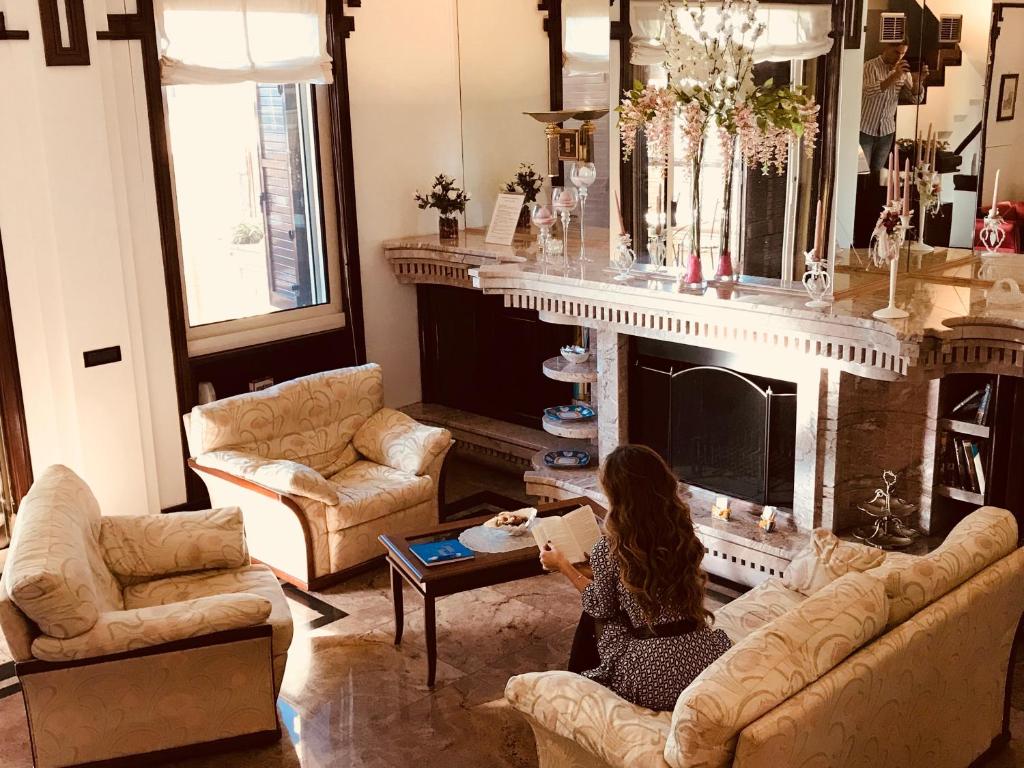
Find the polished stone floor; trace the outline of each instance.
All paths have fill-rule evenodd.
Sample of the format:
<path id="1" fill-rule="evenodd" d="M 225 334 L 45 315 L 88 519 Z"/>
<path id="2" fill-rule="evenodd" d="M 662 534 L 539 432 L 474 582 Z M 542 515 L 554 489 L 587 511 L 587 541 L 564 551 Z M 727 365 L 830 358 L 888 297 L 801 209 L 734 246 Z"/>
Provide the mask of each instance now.
<path id="1" fill-rule="evenodd" d="M 387 573 L 381 568 L 313 596 L 349 615 L 313 629 L 308 625 L 325 620 L 316 602 L 290 599 L 296 630 L 278 706 L 285 736 L 275 746 L 178 763 L 183 768 L 229 767 L 234 768 L 399 768 L 403 766 L 457 768 L 467 767 L 522 768 L 536 765 L 536 755 L 521 745 L 529 742 L 528 729 L 501 715 L 491 703 L 501 698 L 508 677 L 523 672 L 564 667 L 579 611 L 579 595 L 559 576 L 544 576 L 444 598 L 438 602 L 438 683 L 432 691 L 425 686 L 426 669 L 421 601 L 409 590 L 405 602 L 405 633 L 401 646 L 393 645 L 393 615 Z M 0 673 L 0 767 L 29 768 L 31 759 L 21 695 L 2 695 L 13 682 Z M 473 494 L 483 487 L 513 496 L 522 492 L 498 473 L 463 469 L 452 472 L 449 499 Z M 1024 664 L 1018 669 L 1013 729 L 1020 738 L 988 765 L 996 767 L 1024 766 Z M 737 595 L 731 590 L 713 584 L 707 601 L 712 610 Z M 0 646 L 0 670 L 5 670 L 6 649 Z"/>

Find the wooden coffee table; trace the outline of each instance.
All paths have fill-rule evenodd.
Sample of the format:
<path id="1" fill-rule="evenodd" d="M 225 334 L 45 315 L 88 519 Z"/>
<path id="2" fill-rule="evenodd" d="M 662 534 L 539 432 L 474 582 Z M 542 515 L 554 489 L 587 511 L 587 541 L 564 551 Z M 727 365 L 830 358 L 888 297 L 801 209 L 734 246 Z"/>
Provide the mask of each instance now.
<path id="1" fill-rule="evenodd" d="M 472 559 L 434 566 L 426 566 L 411 552 L 409 545 L 441 535 L 454 539 L 464 530 L 481 524 L 494 515 L 486 515 L 444 524 L 402 535 L 380 535 L 379 539 L 386 549 L 386 555 L 389 566 L 395 613 L 395 645 L 400 644 L 404 626 L 403 593 L 402 584 L 403 580 L 423 596 L 428 669 L 427 685 L 433 687 L 435 680 L 437 655 L 435 602 L 437 598 L 474 589 L 531 577 L 544 573 L 536 545 L 507 553 L 477 553 Z M 538 506 L 538 516 L 559 515 L 588 504 L 601 519 L 607 511 L 587 497 L 579 497 Z"/>

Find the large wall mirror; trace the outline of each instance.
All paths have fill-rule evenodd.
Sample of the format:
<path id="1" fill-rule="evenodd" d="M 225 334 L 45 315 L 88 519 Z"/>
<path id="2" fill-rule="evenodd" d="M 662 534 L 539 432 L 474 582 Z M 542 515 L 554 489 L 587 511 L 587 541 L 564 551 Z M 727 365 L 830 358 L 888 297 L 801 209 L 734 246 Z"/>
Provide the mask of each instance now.
<path id="1" fill-rule="evenodd" d="M 979 181 L 986 154 L 983 150 L 987 72 L 993 6 L 991 0 L 862 0 L 862 47 L 848 52 L 844 64 L 844 126 L 847 136 L 858 135 L 858 140 L 842 142 L 840 165 L 851 173 L 840 181 L 837 240 L 863 258 L 886 194 L 888 158 L 894 144 L 899 146 L 902 165 L 907 157 L 913 166 L 928 159 L 928 135 L 932 135 L 935 148 L 929 168 L 937 174 L 938 192 L 930 202 L 913 191 L 914 229 L 910 234 L 908 269 L 920 268 L 937 259 L 946 260 L 951 251 L 972 249 L 979 201 Z"/>
<path id="2" fill-rule="evenodd" d="M 468 227 L 486 227 L 500 191 L 513 181 L 522 164 L 529 164 L 544 179 L 544 195 L 550 192 L 551 180 L 546 176 L 547 148 L 543 125 L 524 113 L 572 107 L 608 108 L 609 100 L 609 55 L 610 37 L 609 0 L 457 0 L 458 60 L 461 91 L 463 160 L 466 188 L 474 195 L 465 212 Z M 594 151 L 599 175 L 589 191 L 587 223 L 607 227 L 608 195 L 608 170 L 605 160 L 608 154 L 609 117 L 598 120 Z"/>

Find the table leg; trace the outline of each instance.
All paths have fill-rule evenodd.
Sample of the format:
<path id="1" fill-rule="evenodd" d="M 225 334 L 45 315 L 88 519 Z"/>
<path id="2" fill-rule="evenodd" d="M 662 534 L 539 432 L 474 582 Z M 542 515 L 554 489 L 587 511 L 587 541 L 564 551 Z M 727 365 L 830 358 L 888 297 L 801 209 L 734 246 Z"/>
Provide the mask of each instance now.
<path id="1" fill-rule="evenodd" d="M 393 564 L 390 569 L 390 576 L 392 589 L 395 618 L 395 637 L 394 644 L 399 645 L 403 636 L 404 624 L 403 591 L 403 579 L 398 569 Z"/>
<path id="2" fill-rule="evenodd" d="M 433 687 L 435 682 L 437 656 L 436 641 L 435 601 L 433 595 L 425 595 L 424 600 L 424 610 L 426 645 L 428 670 L 427 687 Z"/>

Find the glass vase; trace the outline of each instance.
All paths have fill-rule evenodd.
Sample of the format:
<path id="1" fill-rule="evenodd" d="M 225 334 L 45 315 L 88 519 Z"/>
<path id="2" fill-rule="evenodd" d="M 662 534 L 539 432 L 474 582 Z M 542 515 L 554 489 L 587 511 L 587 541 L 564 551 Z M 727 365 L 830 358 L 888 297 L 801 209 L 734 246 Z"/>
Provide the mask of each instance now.
<path id="1" fill-rule="evenodd" d="M 705 139 L 702 138 L 699 147 L 691 160 L 691 230 L 690 234 L 691 246 L 683 272 L 682 281 L 687 289 L 698 289 L 704 287 L 704 282 L 701 259 L 701 196 L 700 183 Z"/>
<path id="2" fill-rule="evenodd" d="M 733 189 L 735 174 L 735 159 L 738 147 L 738 137 L 730 137 L 725 148 L 724 164 L 726 169 L 722 208 L 721 230 L 719 248 L 719 257 L 714 279 L 719 282 L 730 282 L 736 279 L 731 253 L 731 211 Z"/>
<path id="3" fill-rule="evenodd" d="M 439 239 L 447 241 L 457 241 L 459 237 L 459 226 L 458 219 L 454 217 L 441 216 L 438 221 L 439 231 Z"/>

